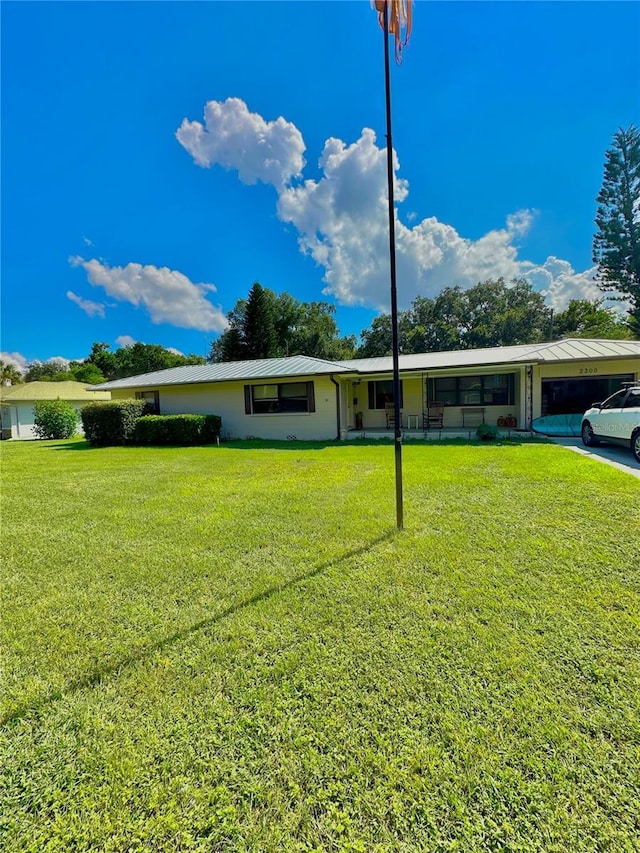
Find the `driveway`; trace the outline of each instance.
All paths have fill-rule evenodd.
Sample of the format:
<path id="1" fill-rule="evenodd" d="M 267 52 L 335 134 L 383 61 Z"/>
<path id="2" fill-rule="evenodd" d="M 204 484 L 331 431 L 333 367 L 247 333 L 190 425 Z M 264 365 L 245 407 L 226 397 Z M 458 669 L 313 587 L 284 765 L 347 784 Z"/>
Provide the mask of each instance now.
<path id="1" fill-rule="evenodd" d="M 603 462 L 640 479 L 640 464 L 635 461 L 630 451 L 618 446 L 603 445 L 591 448 L 584 447 L 580 438 L 573 437 L 569 438 L 558 437 L 550 440 L 574 452 Z"/>

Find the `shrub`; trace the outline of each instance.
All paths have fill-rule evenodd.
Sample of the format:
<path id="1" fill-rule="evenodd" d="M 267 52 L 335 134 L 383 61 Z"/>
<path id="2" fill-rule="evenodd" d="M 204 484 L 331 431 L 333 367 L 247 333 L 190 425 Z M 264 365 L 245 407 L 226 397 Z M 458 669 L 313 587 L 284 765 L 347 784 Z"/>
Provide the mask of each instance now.
<path id="1" fill-rule="evenodd" d="M 193 445 L 214 443 L 220 434 L 221 420 L 219 416 L 213 415 L 180 414 L 163 416 L 159 415 L 147 415 L 138 419 L 135 428 L 135 442 L 144 445 Z"/>
<path id="2" fill-rule="evenodd" d="M 53 400 L 37 401 L 34 406 L 34 432 L 39 438 L 48 439 L 65 439 L 74 435 L 78 422 L 78 414 L 72 403 L 59 399 Z"/>
<path id="3" fill-rule="evenodd" d="M 497 427 L 491 424 L 482 423 L 484 424 L 479 425 L 476 431 L 476 436 L 479 440 L 486 441 L 493 441 L 497 439 L 499 435 L 499 432 Z"/>
<path id="4" fill-rule="evenodd" d="M 202 444 L 210 444 L 215 443 L 219 440 L 221 432 L 221 417 L 217 415 L 209 414 L 204 416 L 204 422 L 202 430 Z"/>
<path id="5" fill-rule="evenodd" d="M 133 443 L 136 421 L 148 411 L 149 405 L 145 400 L 126 399 L 91 403 L 84 406 L 81 411 L 81 417 L 85 436 L 92 445 L 99 446 L 109 446 Z"/>

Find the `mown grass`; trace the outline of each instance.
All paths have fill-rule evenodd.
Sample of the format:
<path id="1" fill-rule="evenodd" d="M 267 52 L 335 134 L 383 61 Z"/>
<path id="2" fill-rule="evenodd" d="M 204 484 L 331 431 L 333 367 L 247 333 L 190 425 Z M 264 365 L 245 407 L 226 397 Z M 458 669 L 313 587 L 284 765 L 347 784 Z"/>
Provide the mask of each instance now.
<path id="1" fill-rule="evenodd" d="M 394 532 L 393 453 L 389 446 L 248 446 L 184 449 L 87 449 L 83 443 L 16 443 L 2 445 L 3 677 L 0 846 L 5 851 L 544 851 L 632 851 L 640 849 L 640 689 L 638 579 L 640 564 L 640 490 L 636 479 L 555 446 L 407 445 L 404 449 L 406 530 Z"/>

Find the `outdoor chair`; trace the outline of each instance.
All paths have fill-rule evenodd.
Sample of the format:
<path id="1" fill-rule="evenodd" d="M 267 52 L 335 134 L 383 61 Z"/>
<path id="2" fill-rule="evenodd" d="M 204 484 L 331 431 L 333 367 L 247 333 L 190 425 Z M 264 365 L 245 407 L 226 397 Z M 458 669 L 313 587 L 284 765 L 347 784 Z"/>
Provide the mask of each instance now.
<path id="1" fill-rule="evenodd" d="M 386 428 L 395 428 L 395 407 L 393 402 L 389 403 L 385 403 Z"/>
<path id="2" fill-rule="evenodd" d="M 423 429 L 428 430 L 433 428 L 438 429 L 443 429 L 444 409 L 444 404 L 438 401 L 434 401 L 427 404 L 427 408 L 423 416 Z"/>

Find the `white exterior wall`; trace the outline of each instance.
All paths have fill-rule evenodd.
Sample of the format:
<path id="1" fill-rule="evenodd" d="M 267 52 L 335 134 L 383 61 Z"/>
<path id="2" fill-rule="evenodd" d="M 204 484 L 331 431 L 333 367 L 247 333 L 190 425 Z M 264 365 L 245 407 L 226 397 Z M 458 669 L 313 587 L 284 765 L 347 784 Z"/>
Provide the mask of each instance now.
<path id="1" fill-rule="evenodd" d="M 9 420 L 5 426 L 3 418 L 3 425 L 7 428 L 11 427 L 11 438 L 20 440 L 37 439 L 38 437 L 34 431 L 35 412 L 33 403 L 27 401 L 23 402 L 12 402 L 4 409 L 9 411 Z M 77 402 L 71 401 L 67 401 L 72 403 L 79 415 L 81 409 L 88 401 Z M 81 422 L 79 420 L 76 430 L 76 434 L 83 434 Z"/>
<path id="2" fill-rule="evenodd" d="M 250 437 L 280 440 L 331 440 L 337 437 L 336 387 L 328 377 L 297 376 L 292 378 L 241 382 L 206 383 L 190 385 L 138 389 L 147 391 L 158 390 L 159 396 L 160 414 L 215 414 L 222 418 L 221 434 L 224 438 L 243 439 Z M 273 383 L 302 382 L 314 381 L 315 403 L 316 411 L 312 413 L 262 414 L 245 414 L 244 385 L 260 385 Z M 122 399 L 135 397 L 135 389 L 112 390 L 112 399 Z"/>
<path id="3" fill-rule="evenodd" d="M 15 403 L 10 405 L 10 420 L 12 439 L 34 439 L 36 437 L 33 431 L 34 423 L 34 411 L 32 403 L 24 402 L 26 403 Z"/>

